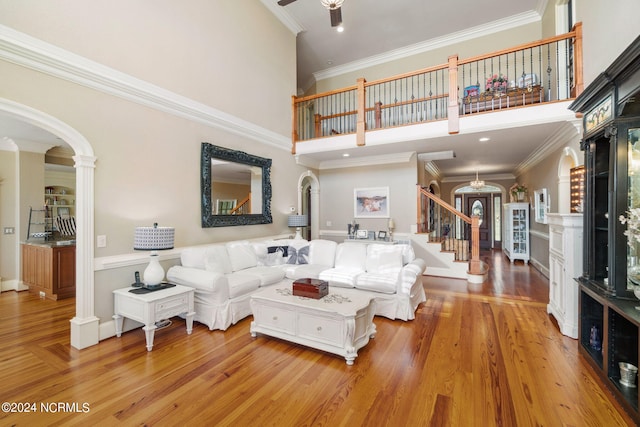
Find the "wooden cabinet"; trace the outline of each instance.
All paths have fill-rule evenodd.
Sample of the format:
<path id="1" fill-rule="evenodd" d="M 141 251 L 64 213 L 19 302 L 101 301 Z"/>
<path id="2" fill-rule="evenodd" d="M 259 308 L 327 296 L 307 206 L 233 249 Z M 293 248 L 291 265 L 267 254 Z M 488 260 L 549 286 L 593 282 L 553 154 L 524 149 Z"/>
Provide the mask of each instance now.
<path id="1" fill-rule="evenodd" d="M 585 155 L 584 243 L 583 272 L 580 278 L 579 299 L 579 350 L 635 421 L 640 424 L 639 399 L 636 376 L 633 384 L 621 380 L 620 362 L 637 366 L 640 362 L 638 357 L 640 322 L 640 304 L 633 291 L 640 288 L 640 270 L 638 266 L 640 244 L 626 235 L 633 229 L 620 221 L 620 216 L 627 216 L 630 211 L 640 209 L 640 102 L 640 36 L 621 55 L 611 66 L 597 77 L 569 107 L 583 116 L 584 135 L 581 145 Z"/>
<path id="2" fill-rule="evenodd" d="M 549 233 L 549 303 L 547 307 L 547 312 L 554 316 L 562 333 L 574 339 L 578 339 L 578 285 L 577 278 L 582 274 L 583 218 L 581 214 L 562 214 L 550 213 L 548 215 Z"/>
<path id="3" fill-rule="evenodd" d="M 529 203 L 509 203 L 504 205 L 504 221 L 503 228 L 504 232 L 503 241 L 503 251 L 512 263 L 516 260 L 522 260 L 527 264 L 530 258 L 529 227 Z"/>
<path id="4" fill-rule="evenodd" d="M 23 283 L 28 286 L 30 291 L 39 293 L 47 298 L 56 300 L 75 296 L 75 245 L 58 246 L 46 244 L 27 244 L 22 244 L 22 273 Z"/>

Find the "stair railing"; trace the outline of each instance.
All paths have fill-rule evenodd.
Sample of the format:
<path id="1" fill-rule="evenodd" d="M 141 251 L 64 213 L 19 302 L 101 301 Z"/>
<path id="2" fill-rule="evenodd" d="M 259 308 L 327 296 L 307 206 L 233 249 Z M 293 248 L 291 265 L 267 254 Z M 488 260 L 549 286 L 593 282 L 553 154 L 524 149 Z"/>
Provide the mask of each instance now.
<path id="1" fill-rule="evenodd" d="M 251 193 L 249 193 L 249 195 L 238 203 L 238 205 L 230 211 L 229 215 L 237 215 L 250 214 L 251 212 Z"/>
<path id="2" fill-rule="evenodd" d="M 417 185 L 418 204 L 417 202 L 417 230 L 421 233 L 428 233 L 430 241 L 440 242 L 444 251 L 453 252 L 456 261 L 468 261 L 470 274 L 482 274 L 482 263 L 479 257 L 479 216 L 467 216 L 421 186 Z"/>

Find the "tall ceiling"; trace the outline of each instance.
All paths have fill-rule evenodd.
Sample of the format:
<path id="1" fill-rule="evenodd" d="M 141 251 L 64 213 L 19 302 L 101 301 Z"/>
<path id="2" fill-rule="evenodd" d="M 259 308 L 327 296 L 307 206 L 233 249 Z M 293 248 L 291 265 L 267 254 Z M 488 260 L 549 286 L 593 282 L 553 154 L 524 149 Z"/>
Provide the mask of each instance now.
<path id="1" fill-rule="evenodd" d="M 424 0 L 343 0 L 342 15 L 344 31 L 340 33 L 331 27 L 329 14 L 319 0 L 297 0 L 283 7 L 277 5 L 277 0 L 262 0 L 269 8 L 289 23 L 299 31 L 297 38 L 297 70 L 298 86 L 303 88 L 313 81 L 313 74 L 372 58 L 383 60 L 385 56 L 391 56 L 399 50 L 420 49 L 421 44 L 442 39 L 455 34 L 497 30 L 516 20 L 539 18 L 548 0 L 450 0 L 443 2 Z"/>

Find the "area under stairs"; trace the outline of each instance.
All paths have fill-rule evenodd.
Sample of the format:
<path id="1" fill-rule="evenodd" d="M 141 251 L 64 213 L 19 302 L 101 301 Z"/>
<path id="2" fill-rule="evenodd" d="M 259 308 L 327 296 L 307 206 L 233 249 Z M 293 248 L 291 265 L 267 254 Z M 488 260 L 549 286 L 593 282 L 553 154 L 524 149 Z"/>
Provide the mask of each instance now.
<path id="1" fill-rule="evenodd" d="M 425 260 L 427 266 L 424 275 L 462 279 L 476 283 L 482 283 L 486 277 L 486 273 L 481 277 L 473 276 L 468 273 L 469 266 L 468 262 L 454 261 L 454 253 L 449 251 L 442 251 L 442 244 L 439 242 L 429 242 L 429 238 L 428 234 L 418 234 L 410 234 L 416 256 Z"/>

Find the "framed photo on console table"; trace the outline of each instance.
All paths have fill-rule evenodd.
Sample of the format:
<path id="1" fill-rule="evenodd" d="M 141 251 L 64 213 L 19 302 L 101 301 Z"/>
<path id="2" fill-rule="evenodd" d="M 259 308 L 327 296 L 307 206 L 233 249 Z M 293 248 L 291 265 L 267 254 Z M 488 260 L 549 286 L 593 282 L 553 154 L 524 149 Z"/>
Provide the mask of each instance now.
<path id="1" fill-rule="evenodd" d="M 376 187 L 374 188 L 358 188 L 354 189 L 354 217 L 359 218 L 386 218 L 390 216 L 389 209 L 389 187 Z"/>

